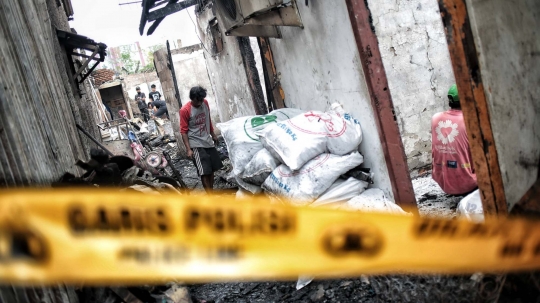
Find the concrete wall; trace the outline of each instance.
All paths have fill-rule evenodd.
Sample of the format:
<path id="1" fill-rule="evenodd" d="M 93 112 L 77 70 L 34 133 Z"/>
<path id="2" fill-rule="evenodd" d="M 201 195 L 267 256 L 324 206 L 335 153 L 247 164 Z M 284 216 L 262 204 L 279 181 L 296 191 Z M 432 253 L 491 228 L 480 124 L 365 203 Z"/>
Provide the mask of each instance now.
<path id="1" fill-rule="evenodd" d="M 532 185 L 537 180 L 540 150 L 540 38 L 540 2 L 536 0 L 507 1 L 503 0 L 482 1 L 478 0 L 466 0 L 480 63 L 481 75 L 490 111 L 490 115 L 507 202 L 511 208 Z"/>
<path id="2" fill-rule="evenodd" d="M 221 122 L 218 107 L 206 65 L 204 54 L 204 50 L 200 50 L 189 54 L 183 54 L 173 55 L 173 60 L 177 82 L 182 102 L 183 105 L 190 101 L 189 94 L 192 87 L 199 85 L 207 89 L 207 96 L 206 98 L 209 103 L 212 119 L 214 124 Z"/>
<path id="3" fill-rule="evenodd" d="M 149 72 L 151 73 L 132 74 L 123 76 L 124 80 L 123 81 L 125 87 L 124 88 L 128 95 L 132 101 L 136 93 L 136 88 L 138 85 L 141 89 L 141 92 L 145 93 L 148 101 L 149 101 L 148 96 L 151 91 L 151 85 L 155 83 L 157 91 L 162 92 L 161 84 L 157 76 L 156 72 Z"/>
<path id="4" fill-rule="evenodd" d="M 374 114 L 360 61 L 359 55 L 353 34 L 345 1 L 310 1 L 309 8 L 299 2 L 300 13 L 305 28 L 281 28 L 283 39 L 270 39 L 277 71 L 281 73 L 281 83 L 285 92 L 285 104 L 289 107 L 294 107 L 304 109 L 327 110 L 333 102 L 339 102 L 361 122 L 364 136 L 360 149 L 365 158 L 365 167 L 370 167 L 375 174 L 375 186 L 383 189 L 389 197 L 393 198 L 391 186 L 379 136 L 374 119 Z"/>
<path id="5" fill-rule="evenodd" d="M 444 30 L 438 6 L 437 0 L 367 0 L 371 12 L 388 81 L 408 161 L 409 169 L 415 176 L 417 169 L 431 165 L 431 118 L 435 113 L 447 110 L 447 92 L 450 86 L 455 82 Z"/>
<path id="6" fill-rule="evenodd" d="M 150 100 L 148 96 L 151 91 L 151 85 L 154 84 L 156 85 L 156 90 L 160 92 L 163 95 L 161 84 L 157 76 L 156 72 L 149 72 L 151 73 L 132 74 L 123 76 L 123 87 L 124 91 L 128 98 L 127 100 L 130 104 L 133 114 L 134 112 L 135 117 L 139 117 L 140 113 L 137 103 L 134 98 L 136 94 L 136 87 L 139 86 L 142 92 L 146 94 L 147 100 L 145 101 L 149 102 Z"/>
<path id="7" fill-rule="evenodd" d="M 221 121 L 227 121 L 233 118 L 255 114 L 253 99 L 248 84 L 243 62 L 236 37 L 226 36 L 222 27 L 223 50 L 216 55 L 205 53 L 205 56 L 211 82 L 213 87 L 217 102 L 217 106 Z M 202 41 L 206 41 L 208 23 L 214 16 L 211 6 L 197 16 L 198 30 Z"/>

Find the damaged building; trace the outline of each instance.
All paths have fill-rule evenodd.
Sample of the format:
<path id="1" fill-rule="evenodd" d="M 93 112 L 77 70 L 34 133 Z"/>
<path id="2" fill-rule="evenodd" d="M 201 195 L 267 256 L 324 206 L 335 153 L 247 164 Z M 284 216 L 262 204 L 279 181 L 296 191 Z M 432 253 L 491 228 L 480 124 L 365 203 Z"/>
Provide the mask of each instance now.
<path id="1" fill-rule="evenodd" d="M 1 123 L 2 160 L 0 182 L 3 186 L 47 185 L 67 171 L 75 173 L 79 170 L 75 165 L 78 159 L 87 160 L 93 143 L 87 138 L 81 135 L 77 129 L 77 124 L 88 130 L 94 137 L 99 135 L 96 125 L 103 120 L 99 113 L 100 101 L 89 76 L 92 71 L 99 63 L 104 61 L 106 45 L 96 42 L 89 38 L 77 35 L 75 30 L 70 28 L 68 21 L 72 14 L 70 1 L 2 1 L 0 15 L 2 31 L 0 47 L 3 60 L 0 78 L 2 82 Z"/>
<path id="2" fill-rule="evenodd" d="M 367 175 L 364 188 L 380 189 L 393 207 L 404 213 L 401 207 L 416 216 L 420 201 L 414 191 L 412 179 L 430 172 L 432 165 L 431 125 L 433 115 L 448 109 L 448 87 L 457 82 L 478 185 L 482 217 L 503 217 L 516 214 L 538 215 L 540 208 L 538 179 L 540 160 L 540 86 L 540 40 L 538 36 L 540 9 L 539 1 L 421 0 L 266 1 L 250 0 L 143 0 L 140 33 L 152 34 L 166 16 L 194 6 L 197 44 L 173 48 L 168 44 L 154 53 L 155 72 L 120 75 L 111 70 L 97 68 L 107 55 L 108 46 L 76 32 L 67 21 L 74 16 L 71 0 L 4 0 L 0 5 L 0 103 L 0 184 L 7 188 L 58 185 L 66 175 L 91 187 L 125 184 L 123 178 L 130 174 L 129 188 L 152 195 L 169 191 L 182 196 L 202 187 L 197 170 L 187 155 L 180 132 L 180 108 L 190 101 L 190 88 L 199 84 L 207 88 L 210 117 L 216 127 L 239 118 L 266 115 L 274 111 L 326 111 L 342 108 L 352 126 L 361 128 L 360 142 L 349 152 L 364 162 L 337 174 L 329 186 L 338 178 Z M 200 284 L 181 287 L 176 282 L 164 286 L 132 287 L 73 285 L 15 287 L 0 285 L 0 302 L 153 302 L 158 300 L 208 302 L 339 302 L 428 301 L 454 296 L 454 300 L 502 301 L 518 289 L 511 275 L 478 274 L 465 276 L 375 276 L 335 280 L 315 280 L 311 277 L 300 277 L 297 282 L 241 282 L 230 284 Z M 134 96 L 136 86 L 148 96 L 152 84 L 163 94 L 170 116 L 169 121 L 156 119 L 144 124 Z M 220 194 L 228 198 L 243 192 L 230 160 L 231 147 L 221 137 L 217 149 L 225 165 L 215 178 L 224 185 Z M 524 284 L 540 294 L 536 277 L 532 274 Z M 105 174 L 113 157 L 120 157 L 110 175 Z M 247 122 L 238 129 L 249 135 Z M 256 194 L 264 195 L 259 183 Z M 296 175 L 303 164 L 289 174 Z M 232 270 L 221 273 L 225 279 Z"/>

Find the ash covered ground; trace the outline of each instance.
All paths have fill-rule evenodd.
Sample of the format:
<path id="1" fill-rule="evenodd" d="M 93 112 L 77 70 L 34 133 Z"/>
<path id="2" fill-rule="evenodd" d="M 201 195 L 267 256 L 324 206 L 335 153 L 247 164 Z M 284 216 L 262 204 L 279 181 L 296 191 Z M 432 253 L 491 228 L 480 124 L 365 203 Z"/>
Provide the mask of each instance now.
<path id="1" fill-rule="evenodd" d="M 427 175 L 413 179 L 412 182 L 420 215 L 425 216 L 433 217 L 456 218 L 456 211 L 459 201 L 465 197 L 463 196 L 452 196 L 444 193 L 437 183 L 432 179 L 431 174 L 427 174 Z"/>

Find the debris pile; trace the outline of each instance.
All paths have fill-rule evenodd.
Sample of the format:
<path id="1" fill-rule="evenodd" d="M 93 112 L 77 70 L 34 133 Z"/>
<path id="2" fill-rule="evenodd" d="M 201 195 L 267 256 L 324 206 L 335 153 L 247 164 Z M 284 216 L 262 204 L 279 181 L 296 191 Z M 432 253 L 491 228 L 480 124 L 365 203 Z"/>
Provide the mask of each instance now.
<path id="1" fill-rule="evenodd" d="M 183 144 L 176 141 L 170 121 L 164 121 L 160 119 L 152 119 L 147 123 L 137 118 L 130 121 L 134 129 L 134 134 L 138 139 L 144 154 L 149 161 L 153 159 L 158 162 L 151 164 L 152 166 L 161 163 L 159 155 L 163 154 L 166 161 L 166 165 L 158 168 L 160 174 L 169 176 L 180 182 L 185 189 L 194 190 L 202 190 L 202 184 L 198 175 L 195 167 L 190 159 L 182 158 L 179 152 L 178 144 Z M 222 191 L 235 190 L 238 188 L 236 183 L 227 182 L 226 174 L 231 168 L 227 147 L 222 137 L 216 147 L 225 166 L 220 171 L 216 172 L 216 179 L 214 184 L 214 188 Z"/>
<path id="2" fill-rule="evenodd" d="M 118 187 L 125 190 L 131 190 L 148 193 L 158 194 L 161 192 L 174 192 L 181 193 L 182 187 L 178 181 L 170 177 L 157 175 L 138 166 L 135 163 L 131 158 L 124 156 L 114 156 L 110 157 L 105 151 L 98 149 L 91 149 L 91 159 L 87 162 L 79 161 L 75 164 L 86 172 L 80 176 L 76 176 L 70 173 L 65 173 L 58 181 L 53 183 L 51 187 Z"/>
<path id="3" fill-rule="evenodd" d="M 231 173 L 224 177 L 227 181 L 236 183 L 239 187 L 238 198 L 264 193 L 274 200 L 284 203 L 351 209 L 383 211 L 404 213 L 399 207 L 387 199 L 382 190 L 374 189 L 364 192 L 372 182 L 373 175 L 368 168 L 361 167 L 364 160 L 358 149 L 363 137 L 360 122 L 343 110 L 340 104 L 333 104 L 331 110 L 326 112 L 301 110 L 288 108 L 273 111 L 267 115 L 241 117 L 216 125 L 221 131 L 227 145 L 232 167 Z"/>

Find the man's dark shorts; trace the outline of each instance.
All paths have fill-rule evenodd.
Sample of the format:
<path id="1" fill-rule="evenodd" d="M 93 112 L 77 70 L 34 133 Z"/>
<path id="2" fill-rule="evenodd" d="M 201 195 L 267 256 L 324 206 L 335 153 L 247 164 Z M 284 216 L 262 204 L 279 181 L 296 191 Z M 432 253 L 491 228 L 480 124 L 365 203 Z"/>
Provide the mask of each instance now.
<path id="1" fill-rule="evenodd" d="M 164 116 L 168 118 L 169 118 L 167 107 L 164 107 L 162 106 L 155 112 L 154 116 L 160 118 L 162 118 Z"/>
<path id="2" fill-rule="evenodd" d="M 205 175 L 209 175 L 222 168 L 223 164 L 221 160 L 218 152 L 215 147 L 210 148 L 193 148 L 193 161 L 196 168 L 199 176 Z"/>
<path id="3" fill-rule="evenodd" d="M 147 108 L 141 108 L 143 109 L 139 109 L 143 118 L 144 121 L 147 122 L 148 122 L 149 118 L 149 112 Z"/>

